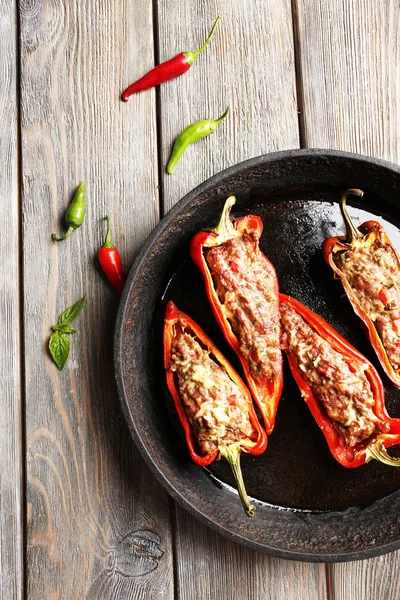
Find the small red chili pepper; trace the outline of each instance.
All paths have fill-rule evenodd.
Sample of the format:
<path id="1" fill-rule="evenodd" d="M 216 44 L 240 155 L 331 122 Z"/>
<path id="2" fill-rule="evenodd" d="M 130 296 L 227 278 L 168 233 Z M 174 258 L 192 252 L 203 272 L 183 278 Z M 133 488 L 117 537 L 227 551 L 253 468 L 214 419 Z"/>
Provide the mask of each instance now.
<path id="1" fill-rule="evenodd" d="M 366 251 L 370 253 L 371 263 L 378 268 L 381 260 L 377 254 L 374 262 L 374 245 L 380 254 L 385 247 L 390 252 L 395 264 L 389 271 L 393 277 L 395 272 L 399 278 L 400 270 L 400 258 L 397 252 L 380 223 L 371 220 L 364 223 L 358 228 L 353 223 L 346 206 L 346 200 L 348 196 L 363 197 L 363 191 L 356 189 L 345 190 L 342 195 L 340 205 L 342 214 L 346 227 L 346 236 L 339 236 L 327 238 L 322 245 L 324 259 L 334 272 L 334 276 L 340 279 L 354 311 L 363 322 L 366 328 L 369 339 L 385 372 L 395 385 L 400 386 L 400 373 L 396 370 L 391 362 L 385 342 L 377 328 L 376 311 L 374 311 L 374 321 L 371 317 L 371 312 L 366 310 L 367 304 L 360 303 L 360 293 L 356 292 L 353 284 L 343 271 L 343 259 L 346 260 L 347 252 Z M 370 287 L 369 274 L 361 272 L 358 276 L 358 288 Z M 376 295 L 386 310 L 386 305 L 389 300 L 387 289 L 382 287 Z M 400 300 L 396 306 L 390 306 L 390 311 L 383 311 L 386 316 L 400 310 Z M 397 332 L 396 323 L 393 316 L 392 329 Z M 396 346 L 396 342 L 392 340 L 393 346 Z M 372 294 L 374 289 L 370 288 Z"/>
<path id="2" fill-rule="evenodd" d="M 110 220 L 108 216 L 106 216 L 107 224 L 107 231 L 105 240 L 98 252 L 98 258 L 101 266 L 105 274 L 110 282 L 121 295 L 123 291 L 125 282 L 123 274 L 122 265 L 119 251 L 115 247 L 111 242 L 110 233 Z"/>
<path id="3" fill-rule="evenodd" d="M 335 459 L 343 466 L 347 468 L 356 468 L 374 459 L 392 466 L 400 467 L 400 459 L 393 458 L 387 453 L 386 448 L 400 444 L 400 419 L 391 419 L 386 412 L 384 401 L 384 391 L 382 383 L 376 370 L 370 362 L 321 317 L 295 299 L 284 294 L 280 294 L 281 305 L 285 304 L 292 308 L 307 324 L 335 350 L 339 352 L 348 366 L 355 365 L 362 369 L 366 376 L 375 401 L 372 411 L 384 432 L 376 432 L 368 438 L 352 446 L 347 445 L 344 435 L 340 435 L 338 428 L 334 426 L 334 420 L 328 416 L 326 409 L 318 398 L 312 386 L 305 378 L 304 372 L 300 367 L 294 354 L 286 350 L 289 366 L 304 399 L 326 439 L 331 452 Z"/>
<path id="4" fill-rule="evenodd" d="M 206 293 L 214 315 L 226 339 L 238 356 L 245 374 L 246 380 L 253 396 L 262 414 L 267 435 L 271 433 L 274 427 L 277 409 L 283 386 L 282 357 L 279 347 L 279 293 L 278 282 L 274 268 L 270 261 L 259 250 L 258 242 L 263 230 L 262 220 L 256 215 L 248 215 L 235 221 L 230 220 L 230 211 L 236 200 L 233 196 L 226 201 L 218 227 L 208 231 L 202 231 L 195 235 L 191 242 L 190 249 L 191 257 L 202 273 L 205 281 Z M 261 261 L 272 280 L 272 293 L 269 302 L 272 306 L 272 312 L 276 314 L 276 325 L 278 329 L 276 337 L 276 355 L 274 359 L 274 376 L 270 378 L 257 378 L 252 374 L 250 362 L 252 358 L 252 351 L 245 354 L 241 348 L 239 337 L 234 331 L 232 324 L 235 317 L 229 314 L 220 298 L 213 278 L 213 274 L 207 261 L 206 254 L 210 249 L 228 244 L 237 238 L 244 238 L 251 235 L 251 243 L 254 247 L 254 252 L 261 257 Z M 234 260 L 230 265 L 230 270 L 236 274 L 240 273 L 241 266 Z"/>
<path id="5" fill-rule="evenodd" d="M 197 58 L 204 50 L 211 40 L 218 23 L 221 19 L 218 16 L 208 37 L 202 46 L 195 52 L 183 52 L 168 60 L 158 65 L 152 69 L 141 78 L 129 86 L 122 94 L 122 100 L 126 103 L 131 95 L 138 92 L 143 91 L 177 77 L 183 74 L 191 68 Z"/>
<path id="6" fill-rule="evenodd" d="M 184 431 L 186 440 L 192 460 L 200 466 L 206 466 L 210 464 L 220 456 L 225 457 L 232 469 L 242 503 L 248 516 L 254 516 L 255 508 L 250 502 L 246 492 L 240 467 L 240 452 L 244 451 L 253 455 L 261 455 L 267 447 L 267 437 L 257 418 L 250 394 L 240 377 L 213 343 L 196 323 L 187 315 L 181 311 L 170 301 L 167 306 L 164 324 L 164 362 L 167 385 L 173 399 L 178 416 Z M 197 366 L 196 376 L 189 377 L 190 364 L 186 364 L 182 372 L 187 379 L 183 382 L 179 382 L 177 373 L 173 363 L 174 343 L 182 332 L 192 337 L 207 353 L 217 367 L 226 373 L 236 389 L 244 398 L 246 405 L 246 410 L 253 433 L 250 437 L 241 435 L 239 440 L 228 442 L 214 433 L 210 434 L 213 443 L 217 448 L 205 454 L 201 453 L 198 440 L 199 431 L 196 433 L 190 421 L 182 396 L 185 390 L 190 396 L 190 406 L 192 423 L 199 408 L 195 403 L 200 404 L 200 411 L 210 400 L 204 401 L 198 387 L 198 382 L 207 377 L 207 373 L 198 373 L 204 368 Z M 236 422 L 230 425 L 229 414 L 223 412 L 221 421 L 226 427 L 225 434 L 220 434 L 226 436 L 228 431 L 238 431 L 238 426 Z M 218 390 L 213 386 L 213 395 L 218 403 Z M 234 404 L 234 400 L 231 395 L 226 399 L 229 405 Z M 207 422 L 203 416 L 203 422 Z"/>

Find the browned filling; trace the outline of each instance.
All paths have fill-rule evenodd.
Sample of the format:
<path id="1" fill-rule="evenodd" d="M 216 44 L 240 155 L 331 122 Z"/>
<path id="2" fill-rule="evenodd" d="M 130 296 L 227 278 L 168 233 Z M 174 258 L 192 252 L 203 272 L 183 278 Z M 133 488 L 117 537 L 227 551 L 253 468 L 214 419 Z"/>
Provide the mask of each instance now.
<path id="1" fill-rule="evenodd" d="M 373 322 L 380 337 L 391 365 L 397 371 L 400 367 L 400 270 L 396 256 L 392 247 L 377 238 L 371 246 L 363 241 L 354 241 L 350 249 L 335 255 L 335 262 L 347 280 L 362 308 Z"/>
<path id="2" fill-rule="evenodd" d="M 240 350 L 248 362 L 250 371 L 255 380 L 272 380 L 279 370 L 281 363 L 281 354 L 279 346 L 280 329 L 279 314 L 279 303 L 275 289 L 276 276 L 274 270 L 264 258 L 258 246 L 258 233 L 250 228 L 242 236 L 231 239 L 207 252 L 206 259 L 212 273 L 218 296 L 224 311 L 239 342 Z"/>
<path id="3" fill-rule="evenodd" d="M 225 369 L 215 362 L 208 353 L 190 333 L 178 330 L 172 344 L 171 363 L 171 368 L 177 375 L 179 390 L 187 416 L 192 427 L 202 454 L 206 455 L 215 451 L 220 444 L 226 445 L 243 440 L 252 436 L 255 432 L 254 428 L 250 421 L 248 400 L 236 384 L 231 379 Z"/>
<path id="4" fill-rule="evenodd" d="M 373 412 L 375 403 L 372 390 L 364 371 L 365 366 L 355 361 L 347 362 L 342 354 L 331 347 L 329 343 L 316 333 L 300 315 L 289 305 L 281 302 L 282 347 L 285 351 L 293 355 L 304 378 L 311 388 L 315 396 L 324 407 L 329 417 L 334 421 L 334 425 L 337 430 L 345 439 L 347 445 L 352 446 L 369 437 L 376 432 L 388 430 L 388 425 L 380 420 Z"/>

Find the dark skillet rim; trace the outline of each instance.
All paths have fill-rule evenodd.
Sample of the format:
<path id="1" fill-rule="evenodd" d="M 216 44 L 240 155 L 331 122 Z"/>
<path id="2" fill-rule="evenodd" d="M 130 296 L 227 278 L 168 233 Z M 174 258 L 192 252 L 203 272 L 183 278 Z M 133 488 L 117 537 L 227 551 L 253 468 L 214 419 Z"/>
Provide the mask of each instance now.
<path id="1" fill-rule="evenodd" d="M 114 360 L 117 388 L 123 412 L 133 439 L 143 459 L 154 475 L 175 501 L 196 518 L 223 536 L 246 547 L 275 557 L 306 562 L 326 563 L 331 562 L 344 562 L 371 558 L 400 549 L 400 540 L 352 552 L 331 553 L 322 551 L 314 553 L 291 550 L 287 551 L 253 541 L 222 526 L 189 502 L 174 486 L 159 468 L 148 451 L 136 426 L 130 410 L 126 394 L 122 368 L 122 336 L 126 311 L 133 283 L 141 269 L 147 254 L 160 235 L 169 225 L 172 219 L 177 215 L 199 195 L 240 171 L 271 162 L 278 162 L 297 157 L 346 158 L 356 162 L 369 164 L 382 167 L 400 174 L 400 166 L 385 160 L 345 151 L 313 148 L 309 149 L 293 149 L 266 154 L 240 162 L 216 174 L 192 190 L 173 206 L 157 225 L 144 243 L 128 275 L 117 314 L 114 339 Z"/>

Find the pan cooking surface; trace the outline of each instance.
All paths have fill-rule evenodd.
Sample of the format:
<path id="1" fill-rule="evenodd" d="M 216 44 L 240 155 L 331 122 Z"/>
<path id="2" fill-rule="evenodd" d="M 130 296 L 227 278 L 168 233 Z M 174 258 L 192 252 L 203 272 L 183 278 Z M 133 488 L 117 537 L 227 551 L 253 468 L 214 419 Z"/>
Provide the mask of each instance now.
<path id="1" fill-rule="evenodd" d="M 259 457 L 242 454 L 242 468 L 249 495 L 257 500 L 278 506 L 310 510 L 334 510 L 356 505 L 367 505 L 400 488 L 400 470 L 374 461 L 357 469 L 346 469 L 337 463 L 330 453 L 324 437 L 317 426 L 296 385 L 285 360 L 284 389 L 278 410 L 275 429 L 269 438 L 269 445 L 265 454 Z M 332 325 L 376 366 L 384 383 L 389 414 L 400 417 L 400 392 L 384 374 L 355 314 L 343 292 L 342 284 L 333 278 L 332 270 L 324 263 L 320 246 L 326 237 L 345 233 L 338 203 L 339 190 L 317 191 L 311 193 L 301 192 L 276 198 L 250 198 L 245 208 L 233 213 L 237 218 L 250 211 L 263 219 L 264 230 L 260 243 L 261 249 L 272 262 L 277 272 L 281 291 L 298 299 L 320 315 Z M 180 251 L 172 266 L 175 271 L 163 293 L 159 308 L 160 316 L 158 326 L 161 327 L 166 301 L 173 300 L 177 306 L 194 318 L 227 357 L 243 377 L 239 363 L 223 337 L 213 317 L 206 297 L 202 276 L 190 258 L 188 247 Z M 372 218 L 382 222 L 393 243 L 400 248 L 400 230 L 394 223 L 382 217 L 375 205 L 375 199 L 367 195 L 362 201 L 363 209 L 352 206 L 349 198 L 350 213 L 357 225 Z M 216 481 L 235 486 L 227 461 L 221 460 L 210 465 L 209 470 Z M 164 377 L 161 364 L 160 381 Z M 171 405 L 167 392 L 165 401 Z"/>

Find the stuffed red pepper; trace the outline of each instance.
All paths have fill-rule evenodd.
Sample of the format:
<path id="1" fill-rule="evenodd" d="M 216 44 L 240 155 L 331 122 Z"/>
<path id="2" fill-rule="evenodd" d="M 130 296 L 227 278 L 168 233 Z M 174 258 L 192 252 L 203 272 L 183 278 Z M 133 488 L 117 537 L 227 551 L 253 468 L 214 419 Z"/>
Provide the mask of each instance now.
<path id="1" fill-rule="evenodd" d="M 267 434 L 273 430 L 276 413 L 283 386 L 282 359 L 280 347 L 279 296 L 278 282 L 274 267 L 261 251 L 259 247 L 259 240 L 263 230 L 262 220 L 257 216 L 249 215 L 234 221 L 230 221 L 230 211 L 235 201 L 235 197 L 229 197 L 226 202 L 218 226 L 210 231 L 201 231 L 191 240 L 191 255 L 194 262 L 200 269 L 204 277 L 207 295 L 215 317 L 229 343 L 239 357 L 248 384 L 254 399 L 262 413 Z"/>
<path id="2" fill-rule="evenodd" d="M 184 431 L 191 458 L 198 465 L 205 466 L 222 456 L 226 458 L 232 469 L 243 506 L 248 516 L 255 516 L 255 506 L 251 504 L 246 492 L 240 466 L 240 455 L 241 451 L 256 455 L 263 453 L 267 446 L 267 437 L 257 418 L 250 393 L 238 375 L 213 343 L 190 317 L 179 310 L 173 302 L 169 302 L 166 311 L 164 327 L 164 360 L 167 384 Z"/>
<path id="3" fill-rule="evenodd" d="M 342 283 L 347 296 L 355 312 L 362 320 L 367 330 L 370 341 L 386 373 L 395 384 L 400 388 L 400 260 L 396 250 L 390 241 L 382 225 L 375 221 L 367 221 L 357 228 L 348 213 L 346 202 L 348 196 L 362 197 L 363 191 L 356 189 L 349 189 L 342 194 L 340 206 L 346 229 L 346 236 L 331 237 L 325 240 L 322 248 L 325 260 Z"/>
<path id="4" fill-rule="evenodd" d="M 341 465 L 348 468 L 358 467 L 373 459 L 377 460 L 392 466 L 400 466 L 400 459 L 391 458 L 386 449 L 391 446 L 400 444 L 400 420 L 389 418 L 384 405 L 384 392 L 382 383 L 373 365 L 324 320 L 298 301 L 280 293 L 280 307 L 282 331 L 282 347 L 287 355 L 291 371 L 310 410 L 326 439 L 332 454 Z"/>

